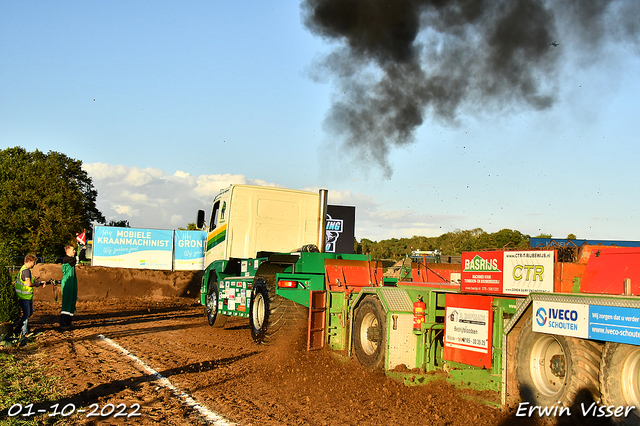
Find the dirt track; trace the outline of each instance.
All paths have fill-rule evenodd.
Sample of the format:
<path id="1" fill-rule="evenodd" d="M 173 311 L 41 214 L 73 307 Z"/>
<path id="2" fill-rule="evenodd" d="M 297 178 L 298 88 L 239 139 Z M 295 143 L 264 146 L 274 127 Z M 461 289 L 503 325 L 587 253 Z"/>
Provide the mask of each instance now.
<path id="1" fill-rule="evenodd" d="M 408 387 L 379 373 L 366 372 L 355 360 L 340 361 L 327 351 L 306 352 L 303 341 L 295 337 L 271 346 L 256 345 L 251 340 L 245 319 L 230 319 L 222 330 L 209 327 L 196 300 L 191 298 L 131 298 L 80 302 L 73 330 L 61 333 L 55 330 L 60 305 L 52 302 L 36 302 L 32 325 L 43 333 L 36 338 L 53 368 L 52 373 L 63 378 L 67 398 L 37 405 L 51 413 L 50 405 L 59 404 L 60 409 L 70 403 L 90 410 L 93 403 L 107 414 L 109 403 L 122 406 L 125 413 L 134 412 L 134 404 L 140 404 L 140 416 L 131 418 L 87 417 L 87 413 L 76 413 L 67 418 L 74 424 L 158 424 L 177 425 L 206 424 L 206 419 L 195 409 L 189 407 L 156 377 L 98 336 L 102 335 L 126 349 L 204 407 L 222 416 L 230 422 L 245 425 L 471 425 L 477 426 L 521 424 L 504 412 L 463 398 L 464 393 L 440 381 L 426 386 Z"/>

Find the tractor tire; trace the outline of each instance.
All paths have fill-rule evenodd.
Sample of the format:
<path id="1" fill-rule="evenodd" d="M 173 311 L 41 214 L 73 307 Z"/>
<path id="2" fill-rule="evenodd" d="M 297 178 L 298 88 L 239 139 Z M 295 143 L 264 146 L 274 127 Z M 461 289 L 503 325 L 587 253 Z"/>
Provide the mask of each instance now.
<path id="1" fill-rule="evenodd" d="M 602 395 L 602 401 L 605 406 L 628 407 L 635 406 L 636 408 L 630 411 L 627 417 L 612 417 L 612 419 L 622 425 L 640 425 L 640 347 L 632 345 L 608 342 L 604 346 L 600 368 L 600 387 Z"/>
<path id="2" fill-rule="evenodd" d="M 602 345 L 592 341 L 570 337 L 532 332 L 532 319 L 528 318 L 525 323 L 517 339 L 515 365 L 519 391 L 523 401 L 529 402 L 531 406 L 552 407 L 558 407 L 558 403 L 565 407 L 571 407 L 571 413 L 581 413 L 580 404 L 584 403 L 587 408 L 593 401 L 599 401 L 599 386 L 598 382 Z"/>
<path id="3" fill-rule="evenodd" d="M 368 297 L 364 298 L 358 307 L 355 316 L 353 334 L 353 345 L 355 354 L 360 364 L 369 369 L 374 370 L 380 370 L 384 369 L 386 349 L 387 345 L 387 316 L 379 300 L 375 297 Z"/>
<path id="4" fill-rule="evenodd" d="M 206 303 L 204 309 L 209 325 L 215 328 L 222 328 L 226 323 L 228 316 L 220 314 L 218 311 L 219 294 L 218 283 L 211 273 L 207 289 Z"/>
<path id="5" fill-rule="evenodd" d="M 306 323 L 305 319 L 308 312 L 307 308 L 294 302 L 275 294 L 275 276 L 261 276 L 256 279 L 252 293 L 250 307 L 250 329 L 253 340 L 257 343 L 262 343 L 266 344 L 271 343 L 281 336 L 299 329 Z"/>

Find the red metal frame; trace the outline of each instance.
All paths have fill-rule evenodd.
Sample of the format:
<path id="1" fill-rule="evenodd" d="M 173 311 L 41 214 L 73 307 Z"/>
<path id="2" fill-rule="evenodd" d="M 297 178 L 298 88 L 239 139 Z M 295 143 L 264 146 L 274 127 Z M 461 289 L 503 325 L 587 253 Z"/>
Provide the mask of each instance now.
<path id="1" fill-rule="evenodd" d="M 354 291 L 358 291 L 363 287 L 380 286 L 382 282 L 383 272 L 382 264 L 378 262 L 335 259 L 325 259 L 325 277 L 327 288 L 332 291 L 342 291 L 348 294 Z"/>
<path id="2" fill-rule="evenodd" d="M 580 288 L 580 293 L 615 294 L 619 295 L 625 294 L 624 287 L 625 279 L 630 279 L 630 294 L 635 295 L 640 295 L 640 248 L 634 247 L 619 247 L 621 248 L 604 247 L 600 248 L 594 247 L 585 269 Z"/>

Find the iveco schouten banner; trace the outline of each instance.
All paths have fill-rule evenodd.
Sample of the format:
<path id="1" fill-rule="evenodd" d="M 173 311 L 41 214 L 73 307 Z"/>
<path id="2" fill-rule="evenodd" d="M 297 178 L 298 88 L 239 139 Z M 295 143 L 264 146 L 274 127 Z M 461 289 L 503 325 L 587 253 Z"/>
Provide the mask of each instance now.
<path id="1" fill-rule="evenodd" d="M 569 303 L 561 301 L 542 301 L 534 300 L 532 330 L 537 332 L 596 340 L 622 343 L 636 345 L 640 345 L 640 309 L 630 307 L 591 305 L 576 303 Z"/>
<path id="2" fill-rule="evenodd" d="M 164 230 L 114 227 L 106 226 L 96 226 L 94 232 L 92 265 L 101 266 L 144 269 L 171 270 L 173 261 L 173 230 Z"/>

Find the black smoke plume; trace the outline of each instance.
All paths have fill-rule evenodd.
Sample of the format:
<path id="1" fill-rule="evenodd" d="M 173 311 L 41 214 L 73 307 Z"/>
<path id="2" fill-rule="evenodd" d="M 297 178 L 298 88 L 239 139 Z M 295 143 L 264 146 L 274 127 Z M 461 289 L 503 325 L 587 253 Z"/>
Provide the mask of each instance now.
<path id="1" fill-rule="evenodd" d="M 566 48 L 584 52 L 595 52 L 604 41 L 629 41 L 637 47 L 640 22 L 640 2 L 636 0 L 305 0 L 302 5 L 303 20 L 309 30 L 338 46 L 324 59 L 323 65 L 335 79 L 339 95 L 333 103 L 325 123 L 348 147 L 382 167 L 387 178 L 392 174 L 388 159 L 391 147 L 414 143 L 416 129 L 422 125 L 427 115 L 436 120 L 452 123 L 462 109 L 481 111 L 500 111 L 521 108 L 545 109 L 551 107 L 556 99 L 559 63 Z"/>

